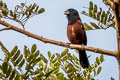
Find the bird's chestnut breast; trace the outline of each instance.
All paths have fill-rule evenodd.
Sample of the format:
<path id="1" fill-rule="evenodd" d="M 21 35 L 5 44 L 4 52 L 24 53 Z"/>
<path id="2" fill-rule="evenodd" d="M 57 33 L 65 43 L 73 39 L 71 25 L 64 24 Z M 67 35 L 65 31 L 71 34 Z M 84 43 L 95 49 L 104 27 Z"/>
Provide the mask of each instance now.
<path id="1" fill-rule="evenodd" d="M 67 35 L 70 42 L 74 44 L 82 44 L 85 38 L 84 36 L 85 36 L 83 29 L 82 31 L 82 26 L 77 20 L 77 22 L 71 25 L 68 25 L 67 28 Z"/>

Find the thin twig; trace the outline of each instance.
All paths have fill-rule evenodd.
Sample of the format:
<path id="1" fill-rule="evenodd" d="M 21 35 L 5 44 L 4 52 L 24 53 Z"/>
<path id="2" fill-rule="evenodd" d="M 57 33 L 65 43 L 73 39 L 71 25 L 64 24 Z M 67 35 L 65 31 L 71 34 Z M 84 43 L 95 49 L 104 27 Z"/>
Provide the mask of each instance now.
<path id="1" fill-rule="evenodd" d="M 9 30 L 12 28 L 9 26 L 7 27 L 6 27 L 2 29 L 0 29 L 0 31 Z"/>

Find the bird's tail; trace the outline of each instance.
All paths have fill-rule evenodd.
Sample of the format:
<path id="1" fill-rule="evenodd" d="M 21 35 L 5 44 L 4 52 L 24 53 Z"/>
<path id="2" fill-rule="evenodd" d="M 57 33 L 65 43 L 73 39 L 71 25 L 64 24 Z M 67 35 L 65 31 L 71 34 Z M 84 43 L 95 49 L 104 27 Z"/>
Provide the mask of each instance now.
<path id="1" fill-rule="evenodd" d="M 82 67 L 84 68 L 88 68 L 89 67 L 89 63 L 86 52 L 85 50 L 79 50 L 79 61 Z"/>

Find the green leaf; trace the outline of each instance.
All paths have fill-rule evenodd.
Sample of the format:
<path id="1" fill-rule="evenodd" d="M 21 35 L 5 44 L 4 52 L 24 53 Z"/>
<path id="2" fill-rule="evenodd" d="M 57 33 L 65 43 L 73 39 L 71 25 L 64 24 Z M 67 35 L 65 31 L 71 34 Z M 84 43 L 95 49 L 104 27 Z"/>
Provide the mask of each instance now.
<path id="1" fill-rule="evenodd" d="M 60 54 L 56 53 L 58 62 L 61 62 L 61 59 Z"/>
<path id="2" fill-rule="evenodd" d="M 96 76 L 96 70 L 94 68 L 93 73 L 94 71 L 94 76 Z"/>
<path id="3" fill-rule="evenodd" d="M 3 8 L 6 9 L 7 9 L 7 7 L 6 3 L 3 3 Z"/>
<path id="4" fill-rule="evenodd" d="M 76 75 L 75 80 L 82 80 L 84 79 L 79 79 L 81 78 L 77 76 Z"/>
<path id="5" fill-rule="evenodd" d="M 78 61 L 78 58 L 73 54 L 72 56 L 74 60 Z"/>
<path id="6" fill-rule="evenodd" d="M 112 17 L 112 14 L 110 14 L 108 20 L 108 22 L 110 22 Z"/>
<path id="7" fill-rule="evenodd" d="M 15 54 L 18 49 L 18 46 L 15 46 L 11 52 L 11 54 L 10 52 L 11 57 Z"/>
<path id="8" fill-rule="evenodd" d="M 13 18 L 15 21 L 16 19 L 16 13 L 14 13 Z"/>
<path id="9" fill-rule="evenodd" d="M 93 10 L 93 4 L 90 0 L 89 5 L 89 9 L 92 10 Z"/>
<path id="10" fill-rule="evenodd" d="M 47 74 L 50 70 L 49 66 L 46 71 Z"/>
<path id="11" fill-rule="evenodd" d="M 92 15 L 94 19 L 96 19 L 96 15 L 94 11 L 93 14 L 94 15 Z"/>
<path id="12" fill-rule="evenodd" d="M 64 57 L 68 52 L 68 48 L 66 49 L 61 53 L 61 57 Z"/>
<path id="13" fill-rule="evenodd" d="M 92 10 L 89 9 L 89 16 L 92 17 Z"/>
<path id="14" fill-rule="evenodd" d="M 93 12 L 95 12 L 96 14 L 97 10 L 97 5 L 95 3 Z"/>
<path id="15" fill-rule="evenodd" d="M 67 76 L 70 78 L 72 78 L 73 74 L 73 72 L 69 73 Z"/>
<path id="16" fill-rule="evenodd" d="M 112 22 L 115 17 L 113 15 L 111 20 Z"/>
<path id="17" fill-rule="evenodd" d="M 55 57 L 55 54 L 53 54 L 51 58 L 52 61 Z"/>
<path id="18" fill-rule="evenodd" d="M 46 77 L 48 77 L 54 70 L 51 71 L 45 74 Z"/>
<path id="19" fill-rule="evenodd" d="M 63 59 L 63 61 L 66 61 L 68 58 L 68 56 L 64 56 Z"/>
<path id="20" fill-rule="evenodd" d="M 101 7 L 99 12 L 101 16 L 102 10 L 102 8 Z"/>
<path id="21" fill-rule="evenodd" d="M 102 68 L 100 66 L 97 71 L 97 75 L 100 73 Z"/>
<path id="22" fill-rule="evenodd" d="M 26 64 L 25 70 L 30 70 L 30 65 L 32 64 Z"/>
<path id="23" fill-rule="evenodd" d="M 34 54 L 32 54 L 28 57 L 27 61 L 29 62 L 34 58 L 35 58 Z"/>
<path id="24" fill-rule="evenodd" d="M 35 10 L 35 12 L 37 12 L 39 8 L 39 6 L 37 6 Z"/>
<path id="25" fill-rule="evenodd" d="M 99 22 L 100 18 L 100 12 L 97 13 L 97 18 L 96 18 Z"/>
<path id="26" fill-rule="evenodd" d="M 104 61 L 104 56 L 105 55 L 101 54 L 100 59 L 101 63 L 102 62 Z"/>
<path id="27" fill-rule="evenodd" d="M 29 62 L 35 57 L 34 54 L 32 54 L 28 57 L 27 61 Z"/>
<path id="28" fill-rule="evenodd" d="M 40 77 L 44 76 L 44 73 L 41 71 L 40 71 L 38 76 Z"/>
<path id="29" fill-rule="evenodd" d="M 33 44 L 32 48 L 31 49 L 31 53 L 34 53 L 35 52 L 37 47 L 36 44 Z"/>
<path id="30" fill-rule="evenodd" d="M 56 69 L 59 69 L 60 67 L 60 63 L 58 62 L 57 61 L 54 65 Z"/>
<path id="31" fill-rule="evenodd" d="M 55 63 L 58 59 L 56 58 L 51 62 Z"/>
<path id="32" fill-rule="evenodd" d="M 25 62 L 24 58 L 18 66 L 19 66 L 19 70 L 24 64 Z"/>
<path id="33" fill-rule="evenodd" d="M 22 5 L 24 8 L 25 4 L 26 3 L 21 3 L 21 7 Z"/>
<path id="34" fill-rule="evenodd" d="M 91 28 L 87 23 L 82 24 L 84 25 L 86 31 L 87 30 L 92 30 L 92 26 Z"/>
<path id="35" fill-rule="evenodd" d="M 72 65 L 74 64 L 68 63 L 68 66 L 70 70 L 74 72 L 75 70 L 76 72 L 75 66 Z"/>
<path id="36" fill-rule="evenodd" d="M 42 67 L 43 67 L 43 62 L 40 60 L 38 65 Z"/>
<path id="37" fill-rule="evenodd" d="M 11 70 L 12 72 L 12 67 L 10 65 L 7 71 L 6 75 L 7 79 L 10 75 L 11 72 L 12 74 Z"/>
<path id="38" fill-rule="evenodd" d="M 8 55 L 9 53 L 9 52 L 2 43 L 1 41 L 0 44 L 2 51 Z"/>
<path id="39" fill-rule="evenodd" d="M 90 80 L 91 79 L 91 75 L 89 73 L 88 75 L 88 80 Z"/>
<path id="40" fill-rule="evenodd" d="M 11 76 L 10 75 L 9 80 L 13 80 L 13 79 L 15 75 L 15 70 L 13 70 Z"/>
<path id="41" fill-rule="evenodd" d="M 0 2 L 0 7 L 2 7 L 3 6 L 3 2 L 1 0 Z"/>
<path id="42" fill-rule="evenodd" d="M 63 57 L 63 61 L 64 61 L 68 60 L 69 56 L 68 58 L 68 55 L 67 55 Z"/>
<path id="43" fill-rule="evenodd" d="M 37 4 L 34 3 L 31 7 L 32 10 L 35 9 L 35 8 Z"/>
<path id="44" fill-rule="evenodd" d="M 81 14 L 83 14 L 87 16 L 88 16 L 88 12 L 87 14 L 86 11 L 82 11 Z"/>
<path id="45" fill-rule="evenodd" d="M 110 8 L 107 12 L 107 15 L 111 14 L 110 13 Z"/>
<path id="46" fill-rule="evenodd" d="M 83 73 L 85 77 L 87 74 L 87 73 L 84 69 Z"/>
<path id="47" fill-rule="evenodd" d="M 2 65 L 2 70 L 4 74 L 6 74 L 8 67 L 8 63 L 6 62 L 5 61 Z"/>
<path id="48" fill-rule="evenodd" d="M 36 60 L 34 61 L 38 63 L 41 59 L 40 57 L 36 59 Z"/>
<path id="49" fill-rule="evenodd" d="M 94 65 L 96 69 L 98 65 L 98 64 L 95 62 Z"/>
<path id="50" fill-rule="evenodd" d="M 39 56 L 40 51 L 38 49 L 36 53 L 35 52 L 35 57 Z"/>
<path id="51" fill-rule="evenodd" d="M 37 58 L 33 57 L 29 64 L 37 63 L 35 61 L 36 59 Z"/>
<path id="52" fill-rule="evenodd" d="M 93 67 L 91 66 L 88 67 L 89 72 L 92 72 Z"/>
<path id="53" fill-rule="evenodd" d="M 98 57 L 96 57 L 96 62 L 99 66 L 100 62 L 100 61 Z"/>
<path id="54" fill-rule="evenodd" d="M 18 74 L 16 75 L 14 80 L 21 80 L 19 75 Z"/>
<path id="55" fill-rule="evenodd" d="M 52 52 L 48 51 L 48 56 L 50 60 L 51 54 L 51 53 Z"/>
<path id="56" fill-rule="evenodd" d="M 67 74 L 69 74 L 73 71 L 70 69 L 68 71 L 67 69 Z"/>
<path id="57" fill-rule="evenodd" d="M 115 80 L 112 76 L 111 79 L 111 80 Z"/>
<path id="58" fill-rule="evenodd" d="M 45 11 L 44 8 L 41 8 L 38 12 L 38 14 L 43 13 Z"/>
<path id="59" fill-rule="evenodd" d="M 27 59 L 28 55 L 30 55 L 28 51 L 27 46 L 24 46 L 24 55 L 25 59 Z"/>
<path id="60" fill-rule="evenodd" d="M 47 65 L 48 60 L 41 54 L 40 53 L 40 57 Z"/>
<path id="61" fill-rule="evenodd" d="M 58 73 L 56 74 L 59 79 L 63 77 L 65 75 L 62 73 Z M 65 80 L 63 79 L 62 79 L 60 80 Z"/>
<path id="62" fill-rule="evenodd" d="M 51 61 L 50 64 L 50 65 L 52 69 L 54 69 L 54 65 Z"/>
<path id="63" fill-rule="evenodd" d="M 67 73 L 67 69 L 66 68 L 62 66 L 63 67 L 61 67 L 64 72 Z"/>
<path id="64" fill-rule="evenodd" d="M 8 16 L 8 10 L 4 8 L 4 10 L 2 10 L 2 15 L 4 16 Z"/>
<path id="65" fill-rule="evenodd" d="M 107 14 L 105 14 L 104 23 L 105 24 L 106 24 L 107 18 Z"/>
<path id="66" fill-rule="evenodd" d="M 79 53 L 79 50 L 75 49 L 74 49 L 76 53 Z"/>
<path id="67" fill-rule="evenodd" d="M 20 50 L 19 49 L 12 59 L 14 61 L 17 59 L 20 54 Z"/>
<path id="68" fill-rule="evenodd" d="M 13 13 L 11 9 L 10 11 L 10 16 L 12 16 L 13 18 Z"/>
<path id="69" fill-rule="evenodd" d="M 101 23 L 103 23 L 105 15 L 105 11 L 103 11 L 101 17 Z"/>
<path id="70" fill-rule="evenodd" d="M 89 23 L 96 29 L 100 29 L 99 26 L 98 27 L 95 23 L 91 22 Z"/>
<path id="71" fill-rule="evenodd" d="M 45 64 L 45 67 L 44 65 L 43 69 L 45 72 L 47 68 L 47 64 Z"/>
<path id="72" fill-rule="evenodd" d="M 16 62 L 16 65 L 20 63 L 19 62 L 23 59 L 23 55 L 19 55 L 21 56 L 16 60 L 15 64 Z"/>

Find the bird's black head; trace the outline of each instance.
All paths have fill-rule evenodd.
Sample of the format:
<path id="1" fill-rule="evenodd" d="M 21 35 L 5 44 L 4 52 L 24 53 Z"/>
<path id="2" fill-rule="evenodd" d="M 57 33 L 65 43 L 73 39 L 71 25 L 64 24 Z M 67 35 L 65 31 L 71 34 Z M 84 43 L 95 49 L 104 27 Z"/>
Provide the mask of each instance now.
<path id="1" fill-rule="evenodd" d="M 64 13 L 66 16 L 67 14 L 68 24 L 69 25 L 70 25 L 77 21 L 79 18 L 80 20 L 79 14 L 77 10 L 71 8 L 71 9 L 66 10 Z"/>

